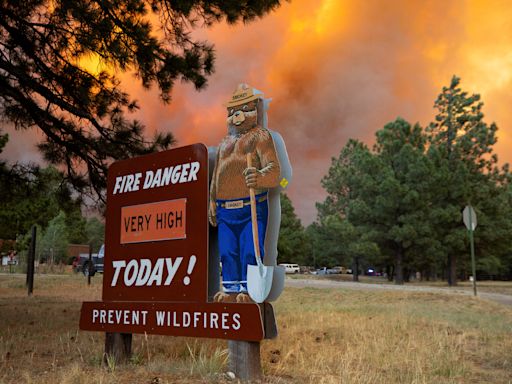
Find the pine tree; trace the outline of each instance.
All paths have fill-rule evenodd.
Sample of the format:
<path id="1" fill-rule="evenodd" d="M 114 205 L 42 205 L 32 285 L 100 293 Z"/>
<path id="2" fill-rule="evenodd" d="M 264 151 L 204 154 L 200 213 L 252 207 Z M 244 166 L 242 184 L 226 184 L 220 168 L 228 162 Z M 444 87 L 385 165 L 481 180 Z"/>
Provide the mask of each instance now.
<path id="1" fill-rule="evenodd" d="M 375 241 L 379 241 L 379 235 L 372 223 L 372 200 L 377 195 L 378 181 L 378 176 L 381 165 L 378 160 L 369 150 L 366 145 L 356 140 L 351 139 L 342 149 L 338 157 L 332 159 L 328 173 L 322 180 L 322 184 L 328 195 L 323 203 L 317 203 L 318 219 L 307 231 L 311 240 L 316 261 L 323 265 L 343 264 L 352 266 L 354 280 L 357 281 L 361 263 L 374 264 L 381 255 Z"/>
<path id="2" fill-rule="evenodd" d="M 413 126 L 404 120 L 399 118 L 377 131 L 377 143 L 375 147 L 375 151 L 383 166 L 380 175 L 378 193 L 375 200 L 373 220 L 380 225 L 381 249 L 385 254 L 392 255 L 396 284 L 402 284 L 413 270 L 417 270 L 425 259 L 430 255 L 434 254 L 438 245 L 432 235 L 432 229 L 428 217 L 434 170 L 430 163 L 425 155 L 426 138 L 421 127 L 417 124 Z"/>
<path id="3" fill-rule="evenodd" d="M 278 244 L 278 259 L 280 263 L 295 263 L 305 265 L 307 261 L 307 256 L 309 252 L 309 247 L 307 243 L 303 227 L 300 220 L 297 216 L 291 201 L 287 195 L 283 193 L 281 195 L 281 211 L 282 209 L 281 222 Z"/>
<path id="4" fill-rule="evenodd" d="M 57 216 L 50 220 L 48 226 L 44 231 L 39 241 L 38 248 L 40 253 L 38 258 L 45 260 L 50 264 L 65 262 L 67 254 L 67 248 L 69 243 L 68 232 L 66 226 L 66 217 L 65 213 L 61 211 Z"/>
<path id="5" fill-rule="evenodd" d="M 321 181 L 328 195 L 323 203 L 317 205 L 320 218 L 308 230 L 317 258 L 338 254 L 350 255 L 354 261 L 366 258 L 379 266 L 389 266 L 388 273 L 394 276 L 396 284 L 402 284 L 411 272 L 419 271 L 428 278 L 437 276 L 450 265 L 449 282 L 454 285 L 457 271 L 466 277 L 470 269 L 468 237 L 462 221 L 462 211 L 468 203 L 477 211 L 478 225 L 475 235 L 477 262 L 477 273 L 489 277 L 512 275 L 512 237 L 512 176 L 506 163 L 501 169 L 497 165 L 497 156 L 493 154 L 497 128 L 495 124 L 488 125 L 483 121 L 482 104 L 478 95 L 469 96 L 458 87 L 459 79 L 454 77 L 450 86 L 444 88 L 436 103 L 439 113 L 435 121 L 425 131 L 417 124 L 413 126 L 399 117 L 376 132 L 376 144 L 372 151 L 358 141 L 350 140 L 342 149 L 338 158 L 333 159 L 328 173 Z M 455 269 L 456 258 L 460 261 Z M 345 246 L 338 250 L 339 243 Z"/>
<path id="6" fill-rule="evenodd" d="M 105 225 L 101 221 L 94 217 L 87 219 L 85 227 L 85 232 L 87 239 L 87 244 L 90 244 L 94 250 L 98 250 L 105 241 Z"/>
<path id="7" fill-rule="evenodd" d="M 80 210 L 81 200 L 73 196 L 69 184 L 64 180 L 64 176 L 54 167 L 41 168 L 33 166 L 28 166 L 0 164 L 0 209 L 0 229 L 1 237 L 5 239 L 16 239 L 17 235 L 28 233 L 33 223 L 45 228 L 50 220 L 57 215 L 61 210 L 70 215 L 81 215 Z"/>
<path id="8" fill-rule="evenodd" d="M 449 285 L 456 285 L 457 279 L 457 258 L 466 253 L 466 234 L 464 228 L 460 224 L 460 213 L 467 204 L 478 205 L 477 191 L 483 186 L 496 167 L 498 157 L 492 153 L 493 147 L 497 140 L 496 134 L 497 126 L 493 123 L 489 125 L 484 122 L 483 105 L 478 94 L 470 95 L 459 87 L 460 79 L 454 75 L 449 86 L 443 88 L 434 105 L 438 112 L 434 120 L 427 129 L 429 137 L 429 156 L 436 168 L 443 175 L 439 179 L 436 196 L 433 204 L 437 209 L 437 216 L 433 217 L 435 227 L 439 229 L 437 236 L 442 244 L 443 251 L 447 258 L 447 275 Z"/>
<path id="9" fill-rule="evenodd" d="M 328 194 L 324 203 L 318 205 L 320 217 L 336 214 L 344 221 L 345 245 L 344 252 L 351 256 L 354 265 L 362 259 L 381 265 L 391 265 L 390 275 L 394 275 L 396 284 L 402 284 L 408 275 L 403 272 L 417 267 L 424 259 L 418 255 L 431 255 L 437 244 L 430 234 L 432 230 L 427 219 L 432 168 L 425 155 L 426 138 L 419 124 L 413 126 L 399 117 L 376 133 L 377 142 L 372 152 L 359 142 L 350 140 L 342 150 L 338 159 L 334 159 L 328 173 L 321 182 Z"/>
<path id="10" fill-rule="evenodd" d="M 358 281 L 358 273 L 363 265 L 371 265 L 376 262 L 380 254 L 379 250 L 376 243 L 368 239 L 365 233 L 361 231 L 363 227 L 357 227 L 351 224 L 346 218 L 342 218 L 338 213 L 330 215 L 319 217 L 318 220 L 310 225 L 307 230 L 308 238 L 312 245 L 313 263 L 314 267 L 324 267 L 343 266 L 352 268 L 354 281 Z"/>
<path id="11" fill-rule="evenodd" d="M 170 102 L 173 84 L 177 81 L 191 82 L 198 90 L 206 85 L 207 77 L 213 72 L 214 50 L 210 43 L 193 40 L 190 31 L 197 25 L 209 25 L 225 19 L 228 23 L 245 22 L 264 15 L 279 6 L 280 0 L 233 1 L 109 0 L 77 1 L 49 0 L 5 0 L 0 2 L 0 116 L 12 122 L 17 129 L 40 128 L 46 138 L 38 146 L 47 161 L 65 168 L 69 179 L 78 191 L 92 195 L 102 201 L 108 165 L 114 160 L 130 157 L 169 147 L 174 141 L 171 134 L 158 134 L 152 139 L 145 138 L 141 122 L 127 119 L 126 114 L 137 109 L 137 104 L 121 88 L 117 72 L 132 72 L 144 87 L 158 86 L 162 102 Z M 88 70 L 83 63 L 88 60 L 96 60 L 101 64 L 97 73 Z M 162 36 L 156 37 L 159 29 Z"/>

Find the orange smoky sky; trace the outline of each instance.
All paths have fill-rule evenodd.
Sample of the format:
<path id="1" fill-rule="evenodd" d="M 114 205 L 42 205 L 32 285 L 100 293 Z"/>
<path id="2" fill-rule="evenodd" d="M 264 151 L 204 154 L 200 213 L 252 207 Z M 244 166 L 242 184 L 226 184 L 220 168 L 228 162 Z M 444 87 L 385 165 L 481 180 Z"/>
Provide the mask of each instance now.
<path id="1" fill-rule="evenodd" d="M 308 224 L 316 218 L 315 203 L 326 198 L 319 182 L 330 166 L 331 158 L 337 155 L 349 138 L 359 139 L 371 145 L 376 131 L 399 116 L 413 123 L 418 122 L 424 126 L 434 117 L 433 104 L 442 87 L 449 84 L 452 75 L 461 76 L 463 90 L 482 95 L 487 123 L 495 121 L 499 128 L 496 150 L 502 163 L 512 161 L 512 154 L 508 149 L 512 143 L 512 96 L 509 91 L 512 84 L 512 8 L 508 1 L 395 1 L 291 0 L 264 18 L 245 25 L 230 26 L 223 23 L 208 29 L 195 30 L 195 37 L 214 43 L 216 51 L 216 72 L 209 79 L 209 86 L 199 93 L 188 84 L 176 84 L 171 105 L 163 105 L 158 98 L 158 89 L 143 90 L 134 77 L 124 76 L 124 86 L 142 107 L 136 117 L 144 123 L 148 131 L 169 131 L 174 134 L 179 146 L 199 142 L 215 147 L 226 133 L 226 112 L 222 105 L 241 81 L 261 90 L 273 99 L 269 112 L 269 128 L 280 132 L 285 139 L 294 171 L 294 177 L 288 193 L 302 222 Z"/>

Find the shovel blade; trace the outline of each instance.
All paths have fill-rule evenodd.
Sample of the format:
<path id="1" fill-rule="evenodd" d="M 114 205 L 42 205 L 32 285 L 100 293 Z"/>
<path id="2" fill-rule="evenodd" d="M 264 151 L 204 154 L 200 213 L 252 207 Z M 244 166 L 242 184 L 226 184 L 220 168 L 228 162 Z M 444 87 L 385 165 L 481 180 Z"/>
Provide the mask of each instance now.
<path id="1" fill-rule="evenodd" d="M 267 297 L 266 301 L 271 302 L 275 301 L 281 294 L 284 288 L 285 282 L 285 267 L 281 266 L 274 266 L 273 279 L 271 289 Z"/>
<path id="2" fill-rule="evenodd" d="M 272 286 L 273 274 L 274 267 L 270 266 L 266 266 L 262 265 L 248 265 L 247 276 L 247 287 L 248 293 L 251 299 L 257 303 L 261 303 L 265 301 L 270 291 Z"/>

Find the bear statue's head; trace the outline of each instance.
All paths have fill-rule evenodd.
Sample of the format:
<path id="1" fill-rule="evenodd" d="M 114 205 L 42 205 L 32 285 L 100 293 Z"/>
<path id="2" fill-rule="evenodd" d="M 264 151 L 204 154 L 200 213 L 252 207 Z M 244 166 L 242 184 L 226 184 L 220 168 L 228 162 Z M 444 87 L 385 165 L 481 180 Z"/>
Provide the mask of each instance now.
<path id="1" fill-rule="evenodd" d="M 233 94 L 230 100 L 226 103 L 228 118 L 227 117 L 228 130 L 230 134 L 238 134 L 246 131 L 258 125 L 262 126 L 262 106 L 263 94 L 259 91 L 245 84 L 240 84 Z"/>

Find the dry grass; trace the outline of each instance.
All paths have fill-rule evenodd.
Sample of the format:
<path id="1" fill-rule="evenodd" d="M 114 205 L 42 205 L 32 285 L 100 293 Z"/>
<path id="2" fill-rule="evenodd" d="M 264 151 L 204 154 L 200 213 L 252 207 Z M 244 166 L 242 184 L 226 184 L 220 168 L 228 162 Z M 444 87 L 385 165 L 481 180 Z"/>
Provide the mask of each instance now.
<path id="1" fill-rule="evenodd" d="M 427 293 L 378 292 L 344 290 L 288 289 L 275 305 L 280 336 L 275 340 L 262 343 L 262 363 L 267 383 L 512 383 L 512 309 L 471 297 L 449 296 Z M 62 276 L 36 275 L 34 297 L 26 297 L 24 275 L 0 275 L 0 383 L 220 383 L 229 382 L 223 374 L 226 369 L 226 341 L 215 340 L 135 335 L 133 344 L 134 356 L 129 366 L 101 365 L 105 337 L 101 333 L 77 331 L 81 300 L 99 300 L 101 296 L 101 277 L 94 277 L 92 286 L 88 287 L 83 276 Z"/>

